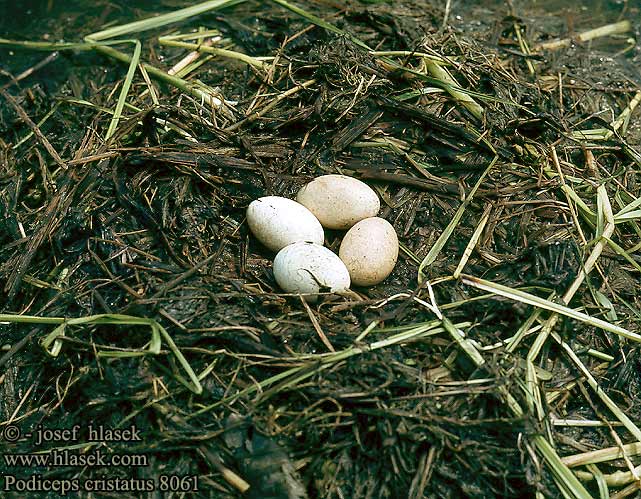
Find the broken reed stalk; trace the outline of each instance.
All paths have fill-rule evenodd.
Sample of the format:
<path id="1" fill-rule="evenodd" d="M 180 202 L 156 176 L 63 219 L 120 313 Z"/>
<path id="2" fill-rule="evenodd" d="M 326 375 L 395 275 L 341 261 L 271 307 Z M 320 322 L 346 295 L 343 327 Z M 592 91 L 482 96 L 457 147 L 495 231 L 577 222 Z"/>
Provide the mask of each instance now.
<path id="1" fill-rule="evenodd" d="M 199 43 L 192 43 L 174 40 L 169 37 L 159 37 L 158 40 L 161 45 L 163 45 L 189 49 L 198 52 L 206 53 L 242 62 L 247 64 L 260 71 L 264 71 L 270 66 L 263 61 L 274 59 L 272 57 L 256 58 L 243 53 L 211 46 L 207 44 Z"/>
<path id="2" fill-rule="evenodd" d="M 113 134 L 118 124 L 123 109 L 126 103 L 126 98 L 132 83 L 135 71 L 140 57 L 141 49 L 141 43 L 137 40 L 116 40 L 107 43 L 110 44 L 133 43 L 134 47 L 134 51 L 132 56 L 123 55 L 129 65 L 128 71 L 119 94 L 105 138 L 107 141 Z M 103 48 L 106 50 L 115 50 L 108 47 L 104 47 L 91 41 L 84 43 L 58 43 L 19 41 L 8 40 L 0 38 L 0 45 L 4 45 L 15 46 L 35 50 L 55 51 L 58 50 L 99 50 Z M 38 138 L 42 140 L 37 131 L 33 130 Z M 43 146 L 51 153 L 45 142 Z M 24 121 L 29 124 L 30 120 L 28 118 Z M 54 155 L 54 159 L 60 164 L 58 160 Z"/>
<path id="3" fill-rule="evenodd" d="M 604 403 L 634 437 L 641 443 L 641 430 L 632 421 L 600 387 L 595 379 L 587 368 L 580 360 L 570 345 L 563 341 L 557 333 L 551 332 L 552 335 L 555 340 L 566 352 L 568 356 L 579 369 L 587 380 L 589 385 Z"/>
<path id="4" fill-rule="evenodd" d="M 103 43 L 97 43 L 93 41 L 88 41 L 84 43 L 55 43 L 29 42 L 0 39 L 0 44 L 36 50 L 56 51 L 61 50 L 93 50 L 113 59 L 129 65 L 129 70 L 126 80 L 130 82 L 133 77 L 133 72 L 138 63 L 139 52 L 137 40 L 120 40 Z M 226 104 L 221 96 L 210 87 L 201 83 L 193 83 L 163 71 L 147 63 L 141 63 L 145 71 L 155 79 L 166 83 L 192 96 L 198 100 L 226 112 Z M 132 56 L 115 49 L 111 45 L 126 43 L 134 43 L 136 47 Z M 117 105 L 121 107 L 125 105 L 124 99 L 119 99 Z"/>
<path id="5" fill-rule="evenodd" d="M 611 487 L 619 488 L 638 480 L 634 476 L 634 474 L 630 471 L 618 471 L 613 473 L 603 475 L 606 484 Z M 574 472 L 580 481 L 588 482 L 596 479 L 596 474 L 592 471 L 587 471 L 575 470 Z M 641 465 L 634 468 L 638 474 L 641 474 Z M 613 496 L 609 495 L 605 498 L 612 498 Z M 597 467 L 593 465 L 588 465 L 588 467 L 592 466 Z"/>
<path id="6" fill-rule="evenodd" d="M 639 104 L 641 101 L 641 91 L 638 91 L 625 109 L 621 113 L 617 119 L 611 124 L 613 130 L 608 130 L 604 137 L 604 140 L 609 140 L 622 126 L 625 123 L 629 120 L 630 116 Z"/>
<path id="7" fill-rule="evenodd" d="M 214 467 L 221 473 L 223 479 L 242 494 L 244 494 L 252 487 L 249 483 L 232 470 L 228 468 L 218 454 L 215 454 L 209 449 L 205 445 L 201 445 L 198 449 L 199 451 L 207 460 Z"/>
<path id="8" fill-rule="evenodd" d="M 477 226 L 465 249 L 457 267 L 453 274 L 454 278 L 458 279 L 478 242 L 485 227 L 489 219 L 492 207 L 492 205 L 488 204 L 485 209 L 480 221 Z"/>
<path id="9" fill-rule="evenodd" d="M 608 499 L 624 499 L 634 494 L 638 499 L 639 483 L 637 482 L 631 484 L 617 492 L 610 495 Z"/>
<path id="10" fill-rule="evenodd" d="M 14 97 L 4 89 L 0 89 L 0 94 L 14 109 L 20 118 L 31 130 L 31 134 L 35 135 L 37 139 L 42 145 L 59 167 L 66 168 L 66 164 L 59 154 L 40 130 L 38 125 L 37 125 L 31 120 L 26 112 Z"/>
<path id="11" fill-rule="evenodd" d="M 181 77 L 191 73 L 192 69 L 199 67 L 204 61 L 197 62 L 203 54 L 201 51 L 191 51 L 167 71 L 169 75 Z M 208 38 L 201 42 L 201 46 L 211 46 L 216 40 L 216 36 L 211 38 Z"/>
<path id="12" fill-rule="evenodd" d="M 625 454 L 629 457 L 641 455 L 641 442 L 635 442 L 630 444 L 626 444 L 622 446 L 611 447 L 582 453 L 564 457 L 563 461 L 567 466 L 572 467 L 582 466 L 590 464 L 596 464 L 621 459 Z"/>
<path id="13" fill-rule="evenodd" d="M 519 23 L 514 23 L 513 27 L 516 34 L 519 45 L 522 53 L 527 55 L 531 55 L 531 51 L 529 46 L 521 31 L 521 27 Z M 531 75 L 535 75 L 535 69 L 532 61 L 530 58 L 526 58 L 525 61 L 529 71 Z"/>
<path id="14" fill-rule="evenodd" d="M 628 122 L 632 113 L 641 102 L 641 91 L 638 91 L 627 106 L 623 110 L 616 119 L 612 121 L 609 128 L 602 128 L 578 130 L 573 131 L 570 135 L 575 139 L 579 140 L 602 141 L 609 140 L 613 137 L 615 133 L 618 133 L 622 126 Z"/>
<path id="15" fill-rule="evenodd" d="M 129 68 L 113 113 L 112 119 L 106 134 L 107 139 L 112 136 L 118 124 L 133 78 L 140 57 L 141 47 L 139 40 L 107 40 L 129 34 L 136 33 L 178 22 L 211 10 L 219 9 L 241 3 L 246 0 L 212 0 L 165 14 L 129 23 L 111 28 L 85 36 L 85 43 L 17 42 L 0 38 L 0 44 L 19 46 L 30 49 L 41 50 L 95 50 L 116 60 L 129 64 Z M 224 100 L 218 97 L 212 89 L 202 83 L 194 84 L 160 70 L 143 62 L 144 71 L 158 80 L 163 81 L 191 95 L 202 102 L 224 111 Z M 134 43 L 134 54 L 130 56 L 109 46 L 116 43 Z M 248 62 L 242 55 L 234 53 L 236 58 Z M 251 62 L 256 65 L 256 60 Z"/>
<path id="16" fill-rule="evenodd" d="M 225 103 L 222 97 L 210 87 L 201 83 L 194 83 L 169 74 L 143 61 L 142 65 L 149 75 L 158 80 L 167 83 L 184 92 L 191 95 L 198 100 L 219 109 L 225 108 Z M 111 58 L 127 64 L 131 64 L 133 58 L 127 54 L 107 46 L 96 45 L 95 50 Z"/>
<path id="17" fill-rule="evenodd" d="M 581 43 L 602 37 L 625 33 L 630 31 L 633 28 L 631 22 L 627 20 L 623 20 L 618 22 L 606 25 L 579 33 L 576 37 L 570 37 L 558 40 L 548 42 L 544 42 L 536 45 L 535 50 L 555 50 L 561 48 L 570 46 L 573 42 L 577 42 Z"/>
<path id="18" fill-rule="evenodd" d="M 601 255 L 606 244 L 606 239 L 611 237 L 615 228 L 614 215 L 610 204 L 605 185 L 602 183 L 597 186 L 597 205 L 601 208 L 598 213 L 603 213 L 606 223 L 601 233 L 596 234 L 596 243 L 593 249 L 579 271 L 577 276 L 573 282 L 562 297 L 562 304 L 568 305 L 588 275 L 593 269 Z M 533 362 L 538 355 L 549 334 L 550 334 L 557 322 L 559 315 L 555 313 L 548 318 L 542 330 L 532 346 L 528 356 L 528 360 Z M 594 158 L 591 151 L 586 150 L 586 159 L 590 166 L 588 170 L 597 172 L 595 168 L 593 168 Z"/>
<path id="19" fill-rule="evenodd" d="M 446 84 L 445 88 L 451 96 L 470 112 L 474 117 L 480 120 L 483 116 L 484 110 L 472 97 L 469 93 L 465 92 L 455 79 L 451 75 L 446 68 L 429 59 L 424 59 L 424 63 L 426 68 L 434 78 L 438 79 Z"/>

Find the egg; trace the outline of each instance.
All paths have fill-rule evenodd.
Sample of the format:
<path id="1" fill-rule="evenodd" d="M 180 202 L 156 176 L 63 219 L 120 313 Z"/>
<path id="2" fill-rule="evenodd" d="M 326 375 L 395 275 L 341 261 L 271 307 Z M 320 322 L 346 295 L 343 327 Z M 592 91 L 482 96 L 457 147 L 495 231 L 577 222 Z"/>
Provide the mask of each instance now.
<path id="1" fill-rule="evenodd" d="M 348 269 L 352 283 L 361 286 L 370 286 L 381 282 L 392 272 L 398 257 L 399 245 L 396 233 L 392 225 L 384 219 L 377 217 L 371 217 L 358 222 L 345 234 L 339 249 L 339 256 Z"/>
<path id="2" fill-rule="evenodd" d="M 274 196 L 268 196 L 257 199 L 249 204 L 246 215 L 249 227 L 254 236 L 268 248 L 274 251 L 278 251 L 292 243 L 301 242 L 309 242 L 322 245 L 324 241 L 324 231 L 318 219 L 304 206 L 290 199 Z"/>
<path id="3" fill-rule="evenodd" d="M 337 292 L 347 290 L 350 285 L 350 275 L 345 265 L 337 255 L 327 248 L 316 244 L 300 242 L 289 245 L 279 251 L 274 260 L 273 267 L 274 277 L 281 288 L 287 292 L 293 293 L 312 294 L 305 299 L 309 302 L 315 302 L 318 297 L 313 295 L 321 291 L 330 292 Z"/>
<path id="4" fill-rule="evenodd" d="M 298 191 L 296 200 L 310 210 L 318 219 L 323 226 L 330 229 L 346 229 L 351 227 L 356 223 L 366 218 L 376 216 L 380 208 L 380 201 L 376 193 L 368 185 L 357 179 L 342 175 L 331 174 L 318 177 Z"/>

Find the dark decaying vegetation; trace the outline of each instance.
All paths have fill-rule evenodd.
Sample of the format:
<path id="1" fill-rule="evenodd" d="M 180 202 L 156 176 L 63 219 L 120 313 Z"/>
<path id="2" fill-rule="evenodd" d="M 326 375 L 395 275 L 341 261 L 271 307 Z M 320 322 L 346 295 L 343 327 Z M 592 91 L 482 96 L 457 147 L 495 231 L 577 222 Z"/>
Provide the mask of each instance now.
<path id="1" fill-rule="evenodd" d="M 0 442 L 3 453 L 70 449 L 76 453 L 145 455 L 146 466 L 9 466 L 2 461 L 3 475 L 50 480 L 121 479 L 119 490 L 80 493 L 82 497 L 142 497 L 135 481 L 152 480 L 158 490 L 163 475 L 198 476 L 198 497 L 316 498 L 441 497 L 631 497 L 638 493 L 641 473 L 641 386 L 639 345 L 641 246 L 640 122 L 635 108 L 641 97 L 640 53 L 635 41 L 640 11 L 632 2 L 603 20 L 587 14 L 496 8 L 425 1 L 349 2 L 234 2 L 190 16 L 180 16 L 181 1 L 162 6 L 169 20 L 123 5 L 120 11 L 99 2 L 95 18 L 67 17 L 68 25 L 52 19 L 47 31 L 19 41 L 7 24 L 0 49 L 0 368 L 0 432 L 18 426 L 24 437 Z M 310 178 L 333 171 L 355 176 L 375 187 L 383 202 L 382 215 L 396 227 L 403 248 L 395 272 L 381 285 L 310 305 L 277 289 L 270 267 L 273 256 L 249 235 L 243 212 L 251 200 L 263 195 L 291 196 Z M 87 424 L 139 429 L 141 441 L 88 443 Z M 25 434 L 40 428 L 70 428 L 83 424 L 80 441 L 37 444 Z M 112 26 L 149 17 L 156 26 Z M 41 497 L 47 493 L 4 492 L 3 497 Z M 155 491 L 148 497 L 183 497 L 185 492 Z M 341 234 L 329 232 L 327 246 L 336 249 Z M 107 41 L 140 39 L 140 66 L 134 43 Z M 95 33 L 108 22 L 113 31 Z"/>

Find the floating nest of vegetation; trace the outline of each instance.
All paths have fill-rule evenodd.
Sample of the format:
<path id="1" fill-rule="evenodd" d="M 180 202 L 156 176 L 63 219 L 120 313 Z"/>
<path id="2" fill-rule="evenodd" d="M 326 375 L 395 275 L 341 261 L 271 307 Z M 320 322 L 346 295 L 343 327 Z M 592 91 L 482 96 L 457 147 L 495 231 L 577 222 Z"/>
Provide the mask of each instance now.
<path id="1" fill-rule="evenodd" d="M 450 1 L 341 2 L 216 0 L 178 10 L 186 1 L 163 5 L 160 14 L 105 2 L 93 19 L 68 13 L 63 24 L 53 15 L 46 32 L 15 33 L 5 20 L 0 56 L 0 435 L 3 497 L 58 497 L 62 483 L 79 497 L 198 497 L 308 498 L 627 497 L 638 495 L 641 473 L 641 302 L 641 199 L 640 52 L 635 40 L 640 12 L 631 1 L 596 25 L 595 17 L 470 5 L 460 14 Z M 277 288 L 271 269 L 273 255 L 249 235 L 244 213 L 251 200 L 264 195 L 290 196 L 315 176 L 338 172 L 365 180 L 382 198 L 381 216 L 394 225 L 401 244 L 399 263 L 384 283 L 310 304 Z M 67 461 L 35 461 L 29 455 L 54 456 L 67 452 Z M 336 250 L 340 234 L 329 232 L 325 243 Z M 89 463 L 98 452 L 108 461 Z"/>

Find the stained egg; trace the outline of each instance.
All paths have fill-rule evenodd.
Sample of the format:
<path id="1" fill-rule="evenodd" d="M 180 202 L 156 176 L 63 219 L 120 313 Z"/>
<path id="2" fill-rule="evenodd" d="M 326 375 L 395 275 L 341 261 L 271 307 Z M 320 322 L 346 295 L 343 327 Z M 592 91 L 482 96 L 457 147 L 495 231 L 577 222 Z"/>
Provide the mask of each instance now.
<path id="1" fill-rule="evenodd" d="M 352 284 L 363 286 L 371 286 L 379 283 L 385 279 L 393 270 L 398 257 L 399 245 L 396 233 L 392 225 L 384 219 L 377 217 L 371 217 L 356 223 L 345 235 L 339 248 L 339 257 L 343 261 L 349 272 Z"/>
<path id="2" fill-rule="evenodd" d="M 320 292 L 340 292 L 348 289 L 350 285 L 350 275 L 343 261 L 330 250 L 317 244 L 298 242 L 290 245 L 279 251 L 275 258 L 273 266 L 274 277 L 281 288 L 287 292 L 291 293 L 310 294 L 304 298 L 309 302 L 315 302 L 317 298 L 316 294 Z"/>
<path id="3" fill-rule="evenodd" d="M 346 229 L 351 227 L 356 223 L 366 218 L 376 216 L 380 208 L 380 201 L 376 193 L 368 185 L 357 179 L 342 175 L 331 174 L 319 177 L 300 189 L 297 195 L 297 201 L 308 208 L 318 219 L 324 227 L 332 229 Z"/>
<path id="4" fill-rule="evenodd" d="M 291 244 L 299 242 L 309 242 L 322 245 L 324 241 L 324 231 L 318 219 L 304 206 L 292 200 L 276 196 L 266 196 L 251 202 L 247 209 L 247 221 L 250 229 L 256 238 L 272 251 L 278 251 Z"/>

